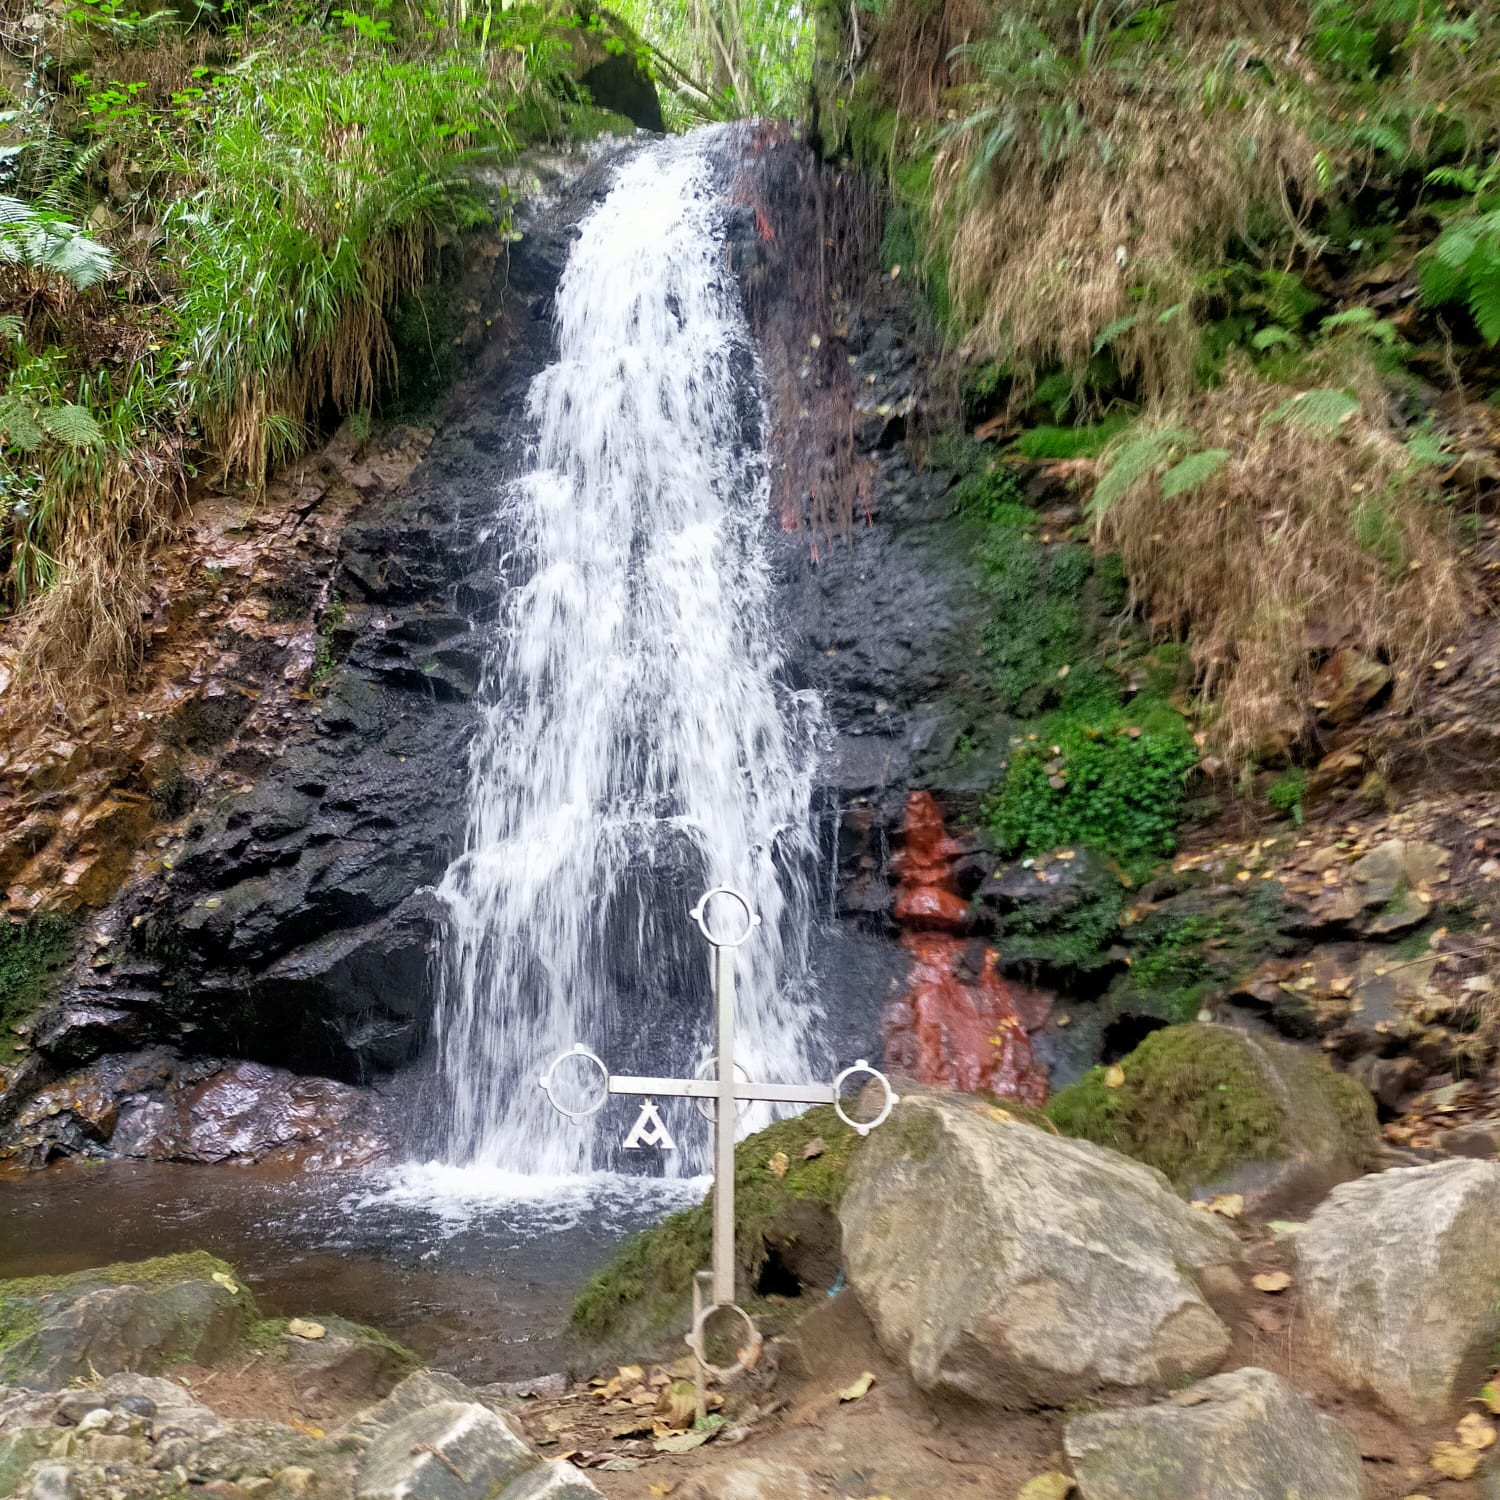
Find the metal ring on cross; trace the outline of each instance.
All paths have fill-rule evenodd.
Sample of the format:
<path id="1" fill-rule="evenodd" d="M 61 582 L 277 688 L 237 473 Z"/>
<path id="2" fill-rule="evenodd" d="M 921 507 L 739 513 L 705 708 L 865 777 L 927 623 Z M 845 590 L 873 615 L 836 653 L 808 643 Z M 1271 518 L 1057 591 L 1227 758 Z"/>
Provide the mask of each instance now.
<path id="1" fill-rule="evenodd" d="M 539 1085 L 548 1094 L 549 1100 L 558 1112 L 574 1120 L 584 1119 L 596 1112 L 602 1107 L 609 1097 L 610 1074 L 602 1059 L 581 1044 L 576 1044 L 555 1059 L 539 1079 Z M 584 1109 L 570 1109 L 559 1103 L 553 1092 L 553 1075 L 558 1067 L 573 1058 L 582 1058 L 598 1070 L 602 1084 L 598 1097 Z"/>
<path id="2" fill-rule="evenodd" d="M 867 1060 L 861 1058 L 856 1064 L 843 1070 L 834 1080 L 834 1109 L 839 1118 L 863 1137 L 886 1121 L 899 1099 L 885 1075 L 868 1064 Z M 846 1114 L 842 1107 L 842 1087 L 851 1076 L 866 1074 L 880 1083 L 885 1096 L 882 1108 L 874 1118 L 867 1122 L 856 1121 Z"/>
<path id="3" fill-rule="evenodd" d="M 695 1070 L 695 1077 L 702 1079 L 717 1078 L 717 1058 L 711 1055 L 704 1058 Z M 703 1118 L 711 1122 L 716 1119 L 716 1108 L 717 1100 L 712 1098 L 694 1098 L 694 1105 Z M 736 1078 L 745 1083 L 750 1082 L 748 1072 L 737 1062 L 732 1069 Z M 736 1115 L 747 1105 L 745 1101 L 736 1102 Z"/>
<path id="4" fill-rule="evenodd" d="M 745 943 L 762 918 L 754 911 L 748 898 L 733 887 L 717 886 L 704 893 L 697 904 L 689 913 L 707 940 L 716 948 L 737 947 Z M 744 928 L 737 936 L 716 933 L 710 929 L 707 916 L 709 901 L 719 895 L 738 903 L 743 912 Z"/>
<path id="5" fill-rule="evenodd" d="M 699 1365 L 714 1378 L 723 1381 L 738 1373 L 751 1369 L 757 1360 L 763 1337 L 746 1311 L 737 1304 L 731 1302 L 708 1304 L 699 1312 L 685 1340 Z M 720 1311 L 732 1312 L 745 1324 L 749 1336 L 732 1365 L 716 1366 L 707 1359 L 703 1346 L 704 1333 L 708 1319 Z"/>

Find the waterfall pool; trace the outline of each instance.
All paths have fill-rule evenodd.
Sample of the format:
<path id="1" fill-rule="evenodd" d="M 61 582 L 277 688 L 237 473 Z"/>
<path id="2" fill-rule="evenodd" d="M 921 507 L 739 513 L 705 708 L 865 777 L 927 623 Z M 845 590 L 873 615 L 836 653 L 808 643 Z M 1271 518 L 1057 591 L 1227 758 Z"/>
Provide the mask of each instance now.
<path id="1" fill-rule="evenodd" d="M 263 1312 L 275 1316 L 335 1314 L 368 1324 L 411 1347 L 422 1359 L 475 1383 L 531 1377 L 564 1368 L 562 1332 L 573 1297 L 624 1237 L 701 1198 L 703 1182 L 601 1176 L 565 1181 L 487 1177 L 446 1167 L 418 1167 L 312 1174 L 286 1168 L 120 1163 L 65 1165 L 0 1183 L 0 1278 L 65 1273 L 116 1261 L 203 1249 L 232 1262 L 254 1292 Z"/>

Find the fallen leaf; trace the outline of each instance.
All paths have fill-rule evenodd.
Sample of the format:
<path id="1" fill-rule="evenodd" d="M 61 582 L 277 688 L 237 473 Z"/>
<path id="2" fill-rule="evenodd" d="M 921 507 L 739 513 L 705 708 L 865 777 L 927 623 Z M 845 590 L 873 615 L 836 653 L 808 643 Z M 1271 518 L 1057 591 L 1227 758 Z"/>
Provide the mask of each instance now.
<path id="1" fill-rule="evenodd" d="M 1059 1471 L 1049 1471 L 1027 1481 L 1018 1492 L 1016 1500 L 1064 1500 L 1074 1492 L 1075 1484 L 1071 1477 Z"/>
<path id="2" fill-rule="evenodd" d="M 1000 1107 L 991 1107 L 988 1111 L 989 1118 L 999 1123 L 1007 1123 L 1012 1121 L 1014 1117 L 1010 1111 Z"/>
<path id="3" fill-rule="evenodd" d="M 674 1428 L 685 1428 L 691 1425 L 695 1418 L 697 1407 L 697 1394 L 694 1382 L 682 1380 L 671 1383 L 662 1390 L 656 1402 L 656 1411 L 667 1426 Z"/>
<path id="4" fill-rule="evenodd" d="M 1470 1478 L 1477 1470 L 1479 1459 L 1476 1451 L 1457 1443 L 1443 1441 L 1435 1444 L 1430 1459 L 1431 1466 L 1445 1477 L 1460 1481 Z"/>
<path id="5" fill-rule="evenodd" d="M 678 1480 L 669 1480 L 658 1483 L 652 1483 L 648 1485 L 648 1494 L 654 1497 L 663 1497 L 671 1494 L 678 1488 Z"/>
<path id="6" fill-rule="evenodd" d="M 789 1168 L 789 1159 L 785 1151 L 777 1151 L 770 1159 L 767 1164 L 768 1168 L 775 1177 L 784 1178 Z"/>
<path id="7" fill-rule="evenodd" d="M 1226 1218 L 1233 1219 L 1240 1217 L 1244 1209 L 1244 1200 L 1242 1194 L 1218 1194 L 1211 1200 L 1209 1205 L 1211 1212 Z"/>
<path id="8" fill-rule="evenodd" d="M 637 1364 L 624 1366 L 617 1367 L 617 1377 L 623 1388 L 642 1382 L 646 1376 L 643 1367 Z"/>
<path id="9" fill-rule="evenodd" d="M 1457 1431 L 1460 1442 L 1466 1447 L 1478 1451 L 1486 1450 L 1495 1444 L 1497 1437 L 1496 1428 L 1477 1413 L 1468 1413 L 1458 1422 Z"/>
<path id="10" fill-rule="evenodd" d="M 690 1431 L 656 1439 L 652 1446 L 657 1452 L 681 1454 L 693 1451 L 711 1439 L 725 1423 L 725 1418 L 711 1416 Z"/>
<path id="11" fill-rule="evenodd" d="M 287 1324 L 286 1331 L 289 1335 L 306 1340 L 320 1340 L 326 1336 L 326 1327 L 314 1321 L 298 1318 L 293 1318 Z"/>
<path id="12" fill-rule="evenodd" d="M 815 1137 L 804 1145 L 802 1155 L 804 1160 L 812 1160 L 822 1155 L 826 1150 L 826 1144 L 822 1137 Z"/>
<path id="13" fill-rule="evenodd" d="M 1291 1285 L 1292 1279 L 1289 1273 L 1282 1271 L 1263 1272 L 1252 1277 L 1252 1284 L 1255 1289 L 1264 1293 L 1273 1294 L 1281 1292 Z"/>
<path id="14" fill-rule="evenodd" d="M 867 1394 L 875 1382 L 875 1375 L 871 1372 L 865 1371 L 852 1384 L 838 1392 L 840 1402 L 851 1402 L 862 1398 Z"/>
<path id="15" fill-rule="evenodd" d="M 293 1427 L 305 1435 L 316 1440 L 321 1439 L 325 1436 L 324 1430 L 318 1425 L 304 1422 L 292 1417 L 290 1421 Z"/>
<path id="16" fill-rule="evenodd" d="M 236 1295 L 239 1290 L 237 1283 L 229 1276 L 222 1272 L 213 1272 L 211 1278 L 214 1282 L 223 1287 L 232 1295 Z"/>
<path id="17" fill-rule="evenodd" d="M 1123 1085 L 1125 1081 L 1125 1074 L 1123 1069 L 1118 1063 L 1105 1069 L 1104 1082 L 1109 1088 L 1117 1088 Z"/>
<path id="18" fill-rule="evenodd" d="M 597 1466 L 600 1472 L 631 1472 L 641 1467 L 644 1460 L 631 1456 L 618 1456 L 609 1459 Z"/>

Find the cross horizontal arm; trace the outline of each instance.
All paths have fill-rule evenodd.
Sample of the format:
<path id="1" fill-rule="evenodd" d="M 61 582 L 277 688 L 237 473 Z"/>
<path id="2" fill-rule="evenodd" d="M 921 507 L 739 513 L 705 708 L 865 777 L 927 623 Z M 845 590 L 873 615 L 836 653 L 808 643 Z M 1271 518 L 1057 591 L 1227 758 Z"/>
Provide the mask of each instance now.
<path id="1" fill-rule="evenodd" d="M 720 1085 L 716 1079 L 682 1079 L 610 1075 L 608 1088 L 611 1094 L 622 1095 L 715 1099 L 719 1097 Z M 832 1083 L 802 1083 L 784 1084 L 743 1082 L 736 1080 L 734 1090 L 735 1100 L 785 1103 L 828 1104 L 836 1102 L 836 1094 Z"/>

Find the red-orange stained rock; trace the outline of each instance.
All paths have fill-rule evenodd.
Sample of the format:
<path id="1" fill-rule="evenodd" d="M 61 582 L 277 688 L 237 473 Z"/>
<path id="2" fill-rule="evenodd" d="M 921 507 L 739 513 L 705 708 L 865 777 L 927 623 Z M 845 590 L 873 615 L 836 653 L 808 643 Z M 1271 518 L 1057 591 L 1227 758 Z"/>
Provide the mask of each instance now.
<path id="1" fill-rule="evenodd" d="M 912 964 L 907 992 L 886 1014 L 886 1047 L 890 1065 L 922 1082 L 969 1091 L 982 1089 L 1039 1106 L 1047 1096 L 1046 1075 L 1034 1058 L 1026 1028 L 1040 1025 L 1050 1007 L 1050 995 L 1008 982 L 998 973 L 996 952 L 956 935 L 966 923 L 969 909 L 955 888 L 950 862 L 962 847 L 947 836 L 940 811 L 929 792 L 911 793 L 903 822 L 904 846 L 890 862 L 898 883 L 895 911 Z"/>

